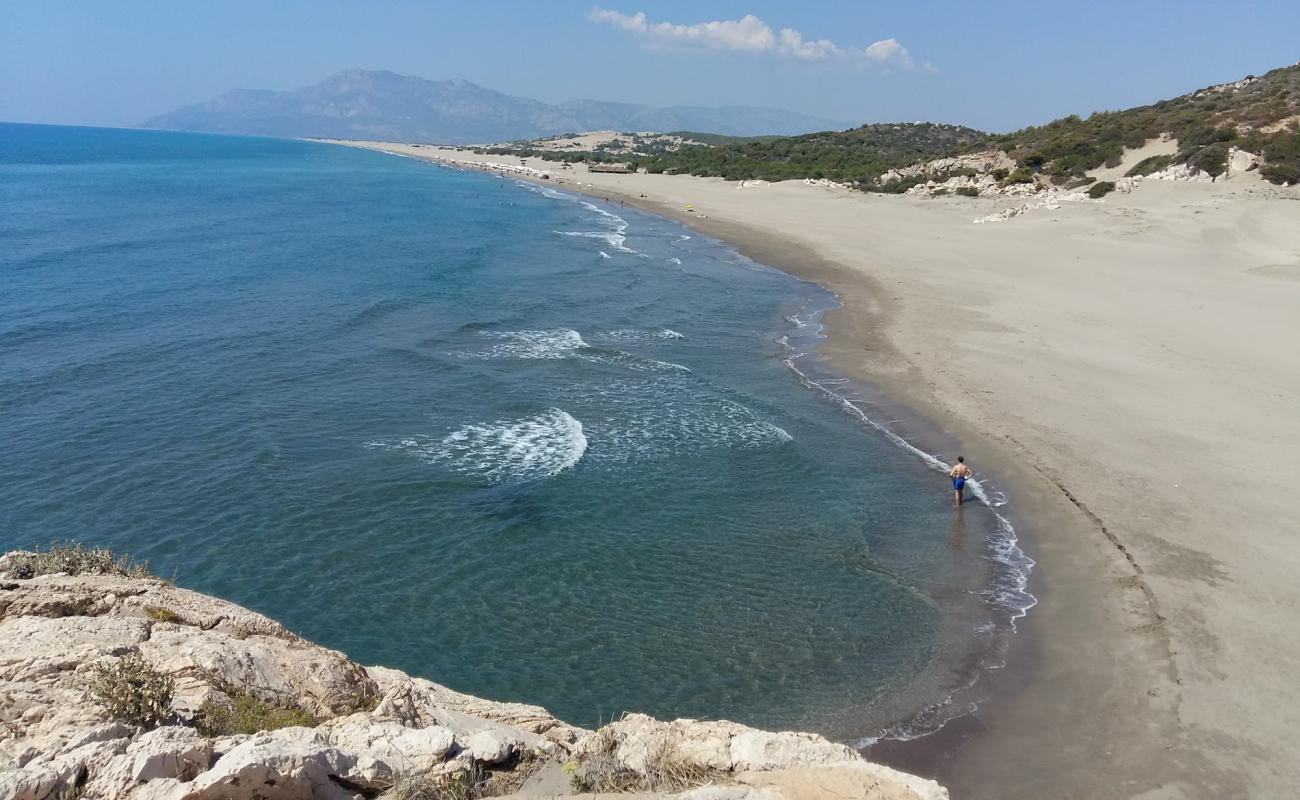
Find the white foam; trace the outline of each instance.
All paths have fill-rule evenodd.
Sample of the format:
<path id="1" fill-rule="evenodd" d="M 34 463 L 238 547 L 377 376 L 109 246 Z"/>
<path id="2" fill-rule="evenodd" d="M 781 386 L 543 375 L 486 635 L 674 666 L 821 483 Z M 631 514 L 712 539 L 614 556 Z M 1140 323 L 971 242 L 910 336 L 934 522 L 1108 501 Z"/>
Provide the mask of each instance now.
<path id="1" fill-rule="evenodd" d="M 554 231 L 558 234 L 575 237 L 600 239 L 606 242 L 614 249 L 621 252 L 643 255 L 625 245 L 626 239 L 626 232 L 630 224 L 621 217 L 605 210 L 588 201 L 579 200 L 580 204 L 585 208 L 598 214 L 598 220 L 613 229 L 609 231 Z"/>
<path id="2" fill-rule="evenodd" d="M 559 408 L 552 408 L 540 414 L 520 419 L 467 425 L 441 439 L 425 436 L 411 437 L 389 442 L 371 442 L 366 446 L 407 452 L 429 463 L 442 464 L 462 474 L 494 483 L 509 483 L 549 478 L 576 465 L 587 451 L 588 443 L 580 422 Z"/>
<path id="3" fill-rule="evenodd" d="M 599 251 L 599 255 L 603 258 L 607 259 L 611 258 L 610 254 L 604 251 Z"/>
<path id="4" fill-rule="evenodd" d="M 624 344 L 635 343 L 657 340 L 681 340 L 687 338 L 682 334 L 667 328 L 658 329 L 617 329 L 596 334 L 596 338 L 605 341 Z"/>
<path id="5" fill-rule="evenodd" d="M 620 463 L 676 458 L 713 449 L 757 449 L 781 445 L 794 439 L 786 430 L 763 418 L 742 404 L 723 398 L 691 381 L 664 375 L 641 381 L 614 382 L 594 392 L 598 394 L 603 417 L 592 419 L 589 426 L 593 447 L 590 457 L 594 463 Z"/>
<path id="6" fill-rule="evenodd" d="M 676 257 L 667 258 L 667 262 L 677 265 L 681 265 L 682 263 L 681 259 Z"/>
<path id="7" fill-rule="evenodd" d="M 580 353 L 575 357 L 595 363 L 609 364 L 637 372 L 672 372 L 691 373 L 688 367 L 675 363 L 640 357 L 620 351 Z"/>
<path id="8" fill-rule="evenodd" d="M 479 353 L 460 354 L 485 358 L 542 359 L 549 360 L 568 358 L 576 352 L 590 346 L 577 331 L 565 328 L 558 329 L 507 331 L 503 332 L 481 331 L 482 336 L 503 340 Z"/>

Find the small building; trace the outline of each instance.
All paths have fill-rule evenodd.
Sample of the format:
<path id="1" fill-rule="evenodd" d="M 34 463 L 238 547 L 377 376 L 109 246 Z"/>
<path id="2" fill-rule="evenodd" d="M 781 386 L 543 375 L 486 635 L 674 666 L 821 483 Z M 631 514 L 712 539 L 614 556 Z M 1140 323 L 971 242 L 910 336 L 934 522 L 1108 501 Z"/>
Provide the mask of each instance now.
<path id="1" fill-rule="evenodd" d="M 627 174 L 631 172 L 629 165 L 625 163 L 592 163 L 588 165 L 588 171 L 596 173 L 610 173 Z"/>

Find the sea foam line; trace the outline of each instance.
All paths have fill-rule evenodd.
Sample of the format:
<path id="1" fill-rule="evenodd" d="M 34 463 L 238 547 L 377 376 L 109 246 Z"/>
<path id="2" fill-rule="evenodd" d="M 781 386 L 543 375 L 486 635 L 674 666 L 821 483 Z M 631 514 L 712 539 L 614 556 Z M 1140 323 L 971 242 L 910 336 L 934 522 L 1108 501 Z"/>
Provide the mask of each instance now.
<path id="1" fill-rule="evenodd" d="M 1036 562 L 1023 552 L 1011 521 L 996 509 L 1007 504 L 1006 496 L 999 492 L 990 493 L 982 481 L 972 479 L 967 481 L 973 496 L 995 516 L 997 530 L 989 541 L 990 559 L 1006 568 L 1007 574 L 980 593 L 985 602 L 1008 613 L 1007 624 L 1012 633 L 1017 631 L 1016 621 L 1026 616 L 1037 603 L 1037 598 L 1027 590 L 1029 577 Z M 783 361 L 804 387 L 818 392 L 869 428 L 881 434 L 891 443 L 918 458 L 932 470 L 946 472 L 951 471 L 951 464 L 913 444 L 886 423 L 875 419 L 847 397 L 831 388 L 828 384 L 843 385 L 848 379 L 815 380 L 797 366 L 795 360 L 810 354 L 796 351 L 787 334 L 778 340 L 790 353 Z M 906 741 L 937 732 L 952 720 L 977 710 L 977 703 L 971 700 L 959 708 L 954 705 L 959 694 L 974 687 L 985 670 L 1001 668 L 1005 663 L 982 663 L 963 685 L 947 693 L 942 700 L 924 706 L 907 720 L 891 726 L 874 737 L 865 737 L 853 744 L 859 749 L 870 746 L 883 739 Z M 803 318 L 796 314 L 786 317 L 797 332 L 812 326 L 811 334 L 818 340 L 826 339 L 820 309 Z"/>

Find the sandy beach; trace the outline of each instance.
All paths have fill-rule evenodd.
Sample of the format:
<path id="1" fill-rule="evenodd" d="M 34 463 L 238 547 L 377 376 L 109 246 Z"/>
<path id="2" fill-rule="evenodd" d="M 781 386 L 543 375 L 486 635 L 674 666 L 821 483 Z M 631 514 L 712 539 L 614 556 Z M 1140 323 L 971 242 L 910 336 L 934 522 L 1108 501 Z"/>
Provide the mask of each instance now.
<path id="1" fill-rule="evenodd" d="M 1039 605 L 1027 618 L 978 718 L 951 726 L 927 744 L 885 748 L 876 756 L 939 778 L 958 797 L 1265 798 L 1291 796 L 1300 776 L 1300 530 L 1289 463 L 1300 448 L 1300 267 L 1300 190 L 1273 187 L 1248 174 L 1219 183 L 1146 182 L 1130 193 L 1036 210 L 1002 223 L 972 224 L 1016 199 L 887 197 L 798 182 L 740 184 L 685 176 L 596 174 L 508 157 L 408 145 L 350 144 L 462 164 L 488 161 L 534 180 L 545 170 L 551 184 L 625 202 L 683 221 L 759 260 L 835 290 L 844 307 L 828 316 L 827 356 L 845 373 L 867 379 L 959 441 L 973 467 L 1007 489 L 1016 522 L 1028 532 Z"/>

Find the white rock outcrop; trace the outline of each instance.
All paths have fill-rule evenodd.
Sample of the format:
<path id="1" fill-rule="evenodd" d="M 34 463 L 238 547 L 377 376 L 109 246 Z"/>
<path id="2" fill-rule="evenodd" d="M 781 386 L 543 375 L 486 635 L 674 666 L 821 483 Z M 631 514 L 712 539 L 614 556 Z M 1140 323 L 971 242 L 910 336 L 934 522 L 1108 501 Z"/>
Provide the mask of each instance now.
<path id="1" fill-rule="evenodd" d="M 651 750 L 668 740 L 683 756 L 711 769 L 726 784 L 693 789 L 676 797 L 769 800 L 807 796 L 808 780 L 827 781 L 827 795 L 895 800 L 937 800 L 948 796 L 937 784 L 868 763 L 854 750 L 812 734 L 763 732 L 729 722 L 659 721 L 633 714 L 597 733 L 567 725 L 536 705 L 487 701 L 384 667 L 365 668 L 344 656 L 298 637 L 274 621 L 239 606 L 151 579 L 108 575 L 14 577 L 9 556 L 0 557 L 0 798 L 7 800 L 57 800 L 74 792 L 87 800 L 341 800 L 376 796 L 399 780 L 485 770 L 509 777 L 518 766 L 579 761 L 614 735 L 621 764 L 644 771 Z M 134 654 L 175 682 L 169 724 L 149 730 L 107 718 L 88 687 L 96 666 L 110 664 Z M 317 725 L 208 738 L 192 725 L 204 700 L 228 701 L 233 691 L 310 713 Z M 816 770 L 801 777 L 790 770 Z"/>

